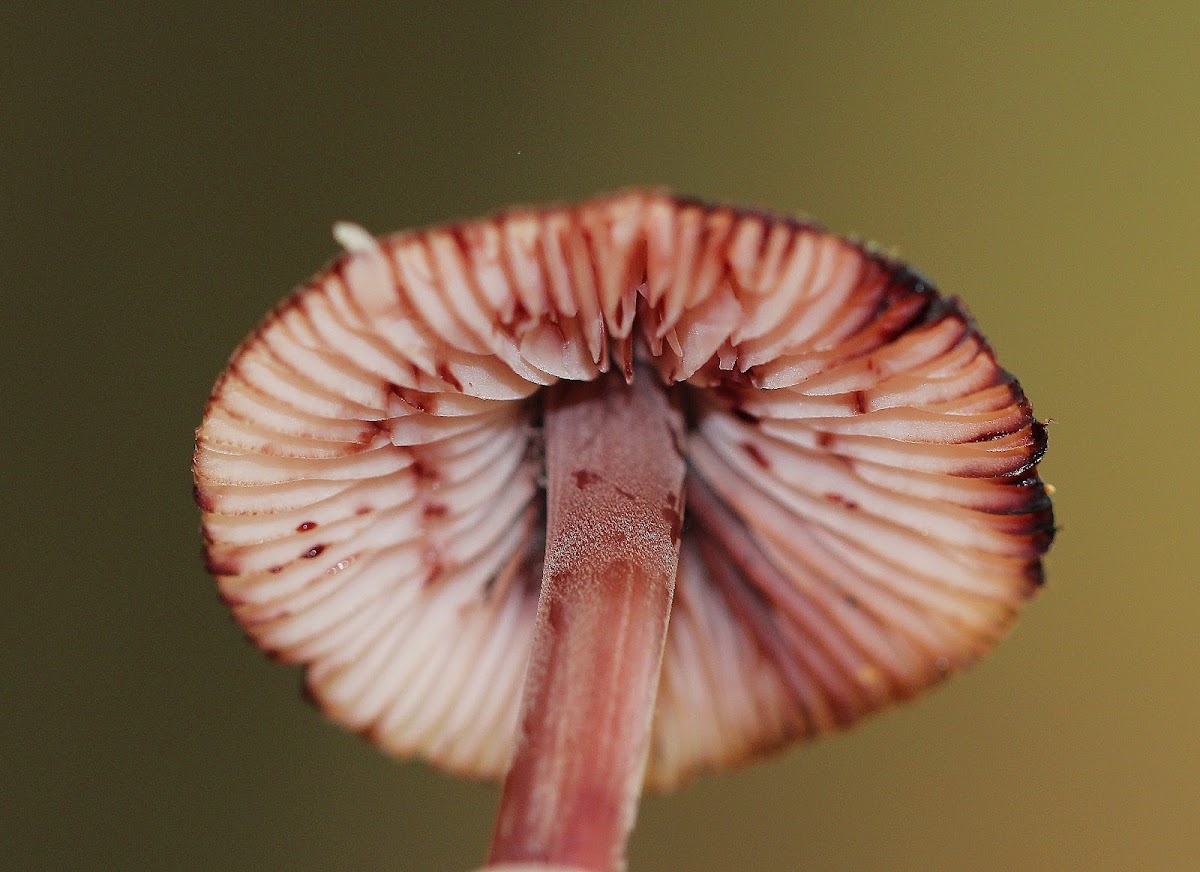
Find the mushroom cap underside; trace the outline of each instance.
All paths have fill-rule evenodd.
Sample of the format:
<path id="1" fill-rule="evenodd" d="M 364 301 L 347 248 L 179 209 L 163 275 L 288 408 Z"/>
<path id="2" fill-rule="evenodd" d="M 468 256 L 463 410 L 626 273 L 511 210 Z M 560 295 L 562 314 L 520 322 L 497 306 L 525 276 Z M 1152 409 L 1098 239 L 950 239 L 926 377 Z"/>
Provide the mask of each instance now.
<path id="1" fill-rule="evenodd" d="M 329 716 L 399 756 L 417 755 L 464 775 L 502 777 L 511 754 L 540 580 L 545 518 L 539 430 L 542 389 L 562 379 L 591 380 L 612 367 L 634 378 L 634 357 L 644 359 L 686 411 L 688 473 L 680 560 L 647 774 L 649 785 L 668 789 L 699 770 L 738 765 L 792 741 L 840 728 L 936 683 L 994 646 L 1041 581 L 1041 558 L 1054 534 L 1051 505 L 1036 470 L 1047 440 L 1017 382 L 1003 370 L 965 309 L 901 263 L 802 221 L 634 190 L 576 205 L 531 209 L 379 239 L 346 224 L 336 230 L 348 252 L 277 307 L 237 351 L 215 387 L 197 436 L 194 470 L 209 567 L 226 602 L 254 642 L 283 661 L 305 664 L 310 695 Z"/>

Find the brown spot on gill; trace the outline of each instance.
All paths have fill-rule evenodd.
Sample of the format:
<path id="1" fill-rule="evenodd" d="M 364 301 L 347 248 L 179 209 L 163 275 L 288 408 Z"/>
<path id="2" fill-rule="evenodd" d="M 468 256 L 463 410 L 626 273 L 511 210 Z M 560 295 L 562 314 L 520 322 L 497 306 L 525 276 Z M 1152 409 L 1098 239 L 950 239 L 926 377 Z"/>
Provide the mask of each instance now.
<path id="1" fill-rule="evenodd" d="M 513 295 L 511 311 L 508 316 L 508 323 L 519 328 L 534 321 L 534 317 L 529 311 L 519 296 L 514 293 Z"/>
<path id="2" fill-rule="evenodd" d="M 576 488 L 583 489 L 600 481 L 601 477 L 593 471 L 585 469 L 574 470 L 572 474 L 575 480 Z"/>
<path id="3" fill-rule="evenodd" d="M 446 568 L 442 560 L 440 548 L 434 546 L 428 546 L 422 556 L 423 561 L 427 567 L 426 575 L 421 584 L 425 587 L 430 587 L 445 575 Z"/>
<path id="4" fill-rule="evenodd" d="M 441 477 L 436 467 L 424 460 L 416 458 L 410 468 L 415 478 L 420 482 L 431 484 L 438 482 Z"/>
<path id="5" fill-rule="evenodd" d="M 869 405 L 867 396 L 865 391 L 861 390 L 856 390 L 851 394 L 850 405 L 856 414 L 864 414 L 868 409 Z"/>
<path id="6" fill-rule="evenodd" d="M 732 415 L 740 421 L 752 425 L 758 424 L 760 420 L 757 416 L 740 407 L 735 407 L 730 410 Z"/>
<path id="7" fill-rule="evenodd" d="M 744 441 L 739 445 L 753 461 L 760 467 L 764 469 L 770 469 L 772 465 L 770 461 L 758 446 L 748 441 Z"/>
<path id="8" fill-rule="evenodd" d="M 834 434 L 826 431 L 818 431 L 815 436 L 815 440 L 818 447 L 828 449 L 832 447 L 835 441 L 835 437 Z"/>
<path id="9" fill-rule="evenodd" d="M 296 527 L 297 532 L 303 532 L 308 531 L 318 526 L 317 522 L 313 521 L 305 521 Z"/>
<path id="10" fill-rule="evenodd" d="M 320 544 L 313 547 L 300 556 L 304 559 L 311 559 L 317 557 L 325 550 L 326 546 L 322 544 Z"/>
<path id="11" fill-rule="evenodd" d="M 355 514 L 360 516 L 363 515 L 368 514 L 374 510 L 371 506 L 363 505 L 355 509 Z"/>
<path id="12" fill-rule="evenodd" d="M 462 384 L 452 371 L 448 363 L 438 363 L 436 367 L 436 372 L 439 378 L 459 392 L 462 392 L 463 388 Z"/>
<path id="13" fill-rule="evenodd" d="M 444 503 L 436 502 L 425 504 L 422 509 L 422 514 L 425 519 L 440 519 L 446 517 L 449 511 L 449 507 Z"/>
<path id="14" fill-rule="evenodd" d="M 840 494 L 830 492 L 824 494 L 825 499 L 833 503 L 840 505 L 849 510 L 856 510 L 860 507 L 857 502 L 851 500 Z"/>

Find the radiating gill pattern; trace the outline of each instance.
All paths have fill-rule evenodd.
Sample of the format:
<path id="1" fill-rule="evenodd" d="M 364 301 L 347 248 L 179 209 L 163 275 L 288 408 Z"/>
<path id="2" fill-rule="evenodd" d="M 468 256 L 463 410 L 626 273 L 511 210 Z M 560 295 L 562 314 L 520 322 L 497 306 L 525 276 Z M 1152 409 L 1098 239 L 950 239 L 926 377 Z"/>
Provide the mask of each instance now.
<path id="1" fill-rule="evenodd" d="M 1047 441 L 1017 383 L 1004 371 L 962 307 L 900 264 L 808 224 L 753 211 L 701 204 L 658 192 L 636 191 L 572 206 L 532 209 L 376 240 L 352 225 L 337 228 L 348 253 L 279 306 L 241 347 L 215 388 L 197 437 L 195 473 L 210 568 L 238 620 L 257 644 L 284 661 L 306 664 L 308 689 L 326 713 L 398 755 L 418 754 L 460 773 L 502 776 L 513 745 L 524 664 L 535 614 L 545 531 L 539 441 L 540 391 L 560 379 L 589 380 L 613 367 L 633 378 L 635 358 L 645 360 L 678 395 L 689 420 L 686 522 L 647 779 L 664 789 L 703 769 L 733 766 L 799 738 L 835 729 L 928 687 L 993 646 L 1041 580 L 1041 557 L 1054 534 L 1051 506 L 1035 469 Z"/>

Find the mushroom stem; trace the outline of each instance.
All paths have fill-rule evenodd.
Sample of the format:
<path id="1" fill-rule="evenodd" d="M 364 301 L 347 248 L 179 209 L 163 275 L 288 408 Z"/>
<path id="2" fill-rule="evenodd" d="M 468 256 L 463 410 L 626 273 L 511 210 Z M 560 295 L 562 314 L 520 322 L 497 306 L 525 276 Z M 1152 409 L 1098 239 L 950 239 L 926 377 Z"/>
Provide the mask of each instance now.
<path id="1" fill-rule="evenodd" d="M 504 786 L 489 862 L 541 862 L 606 872 L 624 869 L 626 847 L 636 814 L 648 756 L 651 727 L 675 582 L 683 507 L 684 460 L 680 449 L 681 419 L 654 372 L 640 368 L 630 384 L 612 373 L 589 383 L 564 383 L 549 391 L 545 412 L 547 499 L 547 545 L 538 612 L 526 677 L 517 746 Z"/>

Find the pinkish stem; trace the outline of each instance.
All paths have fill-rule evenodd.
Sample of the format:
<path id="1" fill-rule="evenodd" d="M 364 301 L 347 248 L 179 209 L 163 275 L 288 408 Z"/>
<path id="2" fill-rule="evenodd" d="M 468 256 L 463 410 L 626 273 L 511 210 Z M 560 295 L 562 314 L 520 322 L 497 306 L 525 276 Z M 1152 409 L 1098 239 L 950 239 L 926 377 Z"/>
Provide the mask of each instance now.
<path id="1" fill-rule="evenodd" d="M 640 369 L 631 385 L 611 374 L 590 383 L 562 384 L 551 391 L 545 414 L 548 515 L 544 574 L 530 659 L 526 674 L 520 729 L 513 761 L 505 782 L 489 862 L 534 862 L 565 865 L 601 872 L 624 869 L 626 847 L 636 814 L 649 750 L 650 732 L 674 588 L 683 506 L 682 493 L 685 465 L 679 446 L 681 420 L 653 372 Z"/>

